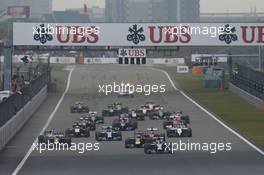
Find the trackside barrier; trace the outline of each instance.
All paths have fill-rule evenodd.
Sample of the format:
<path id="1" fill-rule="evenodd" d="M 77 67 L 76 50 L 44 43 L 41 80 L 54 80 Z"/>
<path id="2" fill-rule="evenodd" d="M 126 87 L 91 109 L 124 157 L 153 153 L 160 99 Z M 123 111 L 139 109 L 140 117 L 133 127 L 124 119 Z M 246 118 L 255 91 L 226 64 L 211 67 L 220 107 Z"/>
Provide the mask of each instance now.
<path id="1" fill-rule="evenodd" d="M 231 91 L 239 96 L 249 103 L 255 106 L 259 109 L 263 111 L 264 113 L 264 104 L 263 100 L 257 97 L 252 95 L 246 91 L 235 85 L 231 83 L 229 83 L 229 90 L 231 90 Z"/>
<path id="2" fill-rule="evenodd" d="M 15 116 L 14 116 L 3 125 L 0 129 L 0 150 L 2 150 L 5 146 L 15 135 L 24 125 L 28 120 L 45 100 L 47 96 L 47 86 L 44 86 L 39 92 L 39 93 L 34 96 L 26 105 L 17 112 Z"/>

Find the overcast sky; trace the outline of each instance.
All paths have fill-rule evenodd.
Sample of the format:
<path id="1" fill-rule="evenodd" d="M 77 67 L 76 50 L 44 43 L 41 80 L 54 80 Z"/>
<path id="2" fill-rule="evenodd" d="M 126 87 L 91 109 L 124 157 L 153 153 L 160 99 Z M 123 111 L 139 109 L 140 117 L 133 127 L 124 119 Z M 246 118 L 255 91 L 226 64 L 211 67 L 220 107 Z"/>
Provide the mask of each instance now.
<path id="1" fill-rule="evenodd" d="M 201 4 L 201 12 L 228 12 L 226 11 L 233 12 L 249 12 L 251 7 L 256 7 L 258 12 L 264 12 L 264 0 L 200 0 Z M 53 9 L 56 10 L 63 10 L 66 8 L 82 8 L 84 3 L 86 3 L 89 7 L 93 6 L 97 6 L 104 7 L 105 3 L 104 4 L 105 0 L 53 0 Z"/>

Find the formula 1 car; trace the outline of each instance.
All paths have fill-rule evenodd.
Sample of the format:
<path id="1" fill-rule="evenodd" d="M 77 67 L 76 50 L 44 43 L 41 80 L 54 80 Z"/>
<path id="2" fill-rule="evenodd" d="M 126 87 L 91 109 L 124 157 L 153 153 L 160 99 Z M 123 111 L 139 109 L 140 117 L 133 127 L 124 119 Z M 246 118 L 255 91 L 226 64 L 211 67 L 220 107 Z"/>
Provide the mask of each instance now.
<path id="1" fill-rule="evenodd" d="M 188 115 L 183 114 L 183 112 L 181 111 L 176 111 L 178 112 L 173 112 L 175 113 L 171 114 L 177 117 L 180 117 L 180 120 L 182 120 L 186 123 L 189 124 L 190 123 L 190 119 Z"/>
<path id="2" fill-rule="evenodd" d="M 89 107 L 82 102 L 78 101 L 72 106 L 71 107 L 71 113 L 88 113 L 89 111 Z"/>
<path id="3" fill-rule="evenodd" d="M 78 120 L 79 125 L 81 125 L 87 128 L 89 128 L 90 131 L 92 131 L 96 130 L 96 123 L 93 121 L 88 117 L 80 117 L 79 122 Z"/>
<path id="4" fill-rule="evenodd" d="M 113 120 L 112 125 L 113 130 L 120 131 L 131 131 L 137 129 L 138 125 L 136 120 L 131 118 L 129 118 L 127 114 L 121 114 L 119 118 L 120 119 L 117 119 Z"/>
<path id="5" fill-rule="evenodd" d="M 192 137 L 192 129 L 185 124 L 177 124 L 170 127 L 167 127 L 167 137 Z"/>
<path id="6" fill-rule="evenodd" d="M 128 113 L 128 116 L 133 119 L 139 120 L 140 121 L 144 121 L 145 120 L 145 116 L 142 111 L 142 110 L 131 109 Z"/>
<path id="7" fill-rule="evenodd" d="M 148 143 L 144 145 L 144 152 L 147 154 L 172 154 L 172 148 L 171 143 L 166 142 L 162 140 L 156 140 L 156 141 L 152 143 Z"/>
<path id="8" fill-rule="evenodd" d="M 83 123 L 78 122 L 74 122 L 72 128 L 70 129 L 71 128 L 66 129 L 65 134 L 68 137 L 90 137 L 90 128 L 85 125 L 83 125 Z"/>
<path id="9" fill-rule="evenodd" d="M 93 123 L 98 124 L 103 124 L 104 122 L 104 117 L 101 117 L 97 115 L 99 114 L 95 111 L 90 111 L 89 113 L 82 116 L 81 118 L 92 121 Z"/>
<path id="10" fill-rule="evenodd" d="M 128 108 L 129 107 L 122 107 L 122 104 L 120 103 L 115 103 L 113 104 L 108 106 L 108 108 L 103 110 L 102 112 L 102 116 L 118 116 L 123 113 L 127 113 L 129 111 Z"/>
<path id="11" fill-rule="evenodd" d="M 97 131 L 95 134 L 95 139 L 98 141 L 121 141 L 122 139 L 122 133 L 119 131 L 114 131 L 112 128 L 112 126 L 102 126 L 102 130 L 101 131 Z"/>
<path id="12" fill-rule="evenodd" d="M 143 148 L 145 144 L 150 143 L 151 143 L 157 140 L 161 140 L 165 141 L 165 134 L 160 133 L 157 129 L 151 128 L 144 132 L 138 131 L 137 131 L 134 133 L 134 137 L 128 138 L 125 141 L 125 148 Z"/>
<path id="13" fill-rule="evenodd" d="M 118 93 L 118 97 L 134 97 L 134 92 L 129 90 L 120 90 Z"/>
<path id="14" fill-rule="evenodd" d="M 146 102 L 143 106 L 142 104 L 139 110 L 142 111 L 143 114 L 147 116 L 148 116 L 153 112 L 157 111 L 161 109 L 163 109 L 163 107 L 152 102 Z"/>
<path id="15" fill-rule="evenodd" d="M 167 127 L 171 127 L 172 125 L 179 124 L 188 124 L 190 121 L 188 116 L 182 116 L 179 114 L 174 114 L 172 115 L 163 122 L 163 128 L 166 129 Z"/>
<path id="16" fill-rule="evenodd" d="M 164 112 L 162 107 L 161 106 L 158 110 L 154 110 L 148 113 L 149 118 L 153 120 L 157 120 L 166 119 L 170 117 L 171 113 L 169 112 Z"/>
<path id="17" fill-rule="evenodd" d="M 56 131 L 57 130 L 54 129 L 50 130 L 45 130 L 43 135 L 38 136 L 38 143 L 41 144 L 41 143 L 48 144 L 68 144 L 66 145 L 71 146 L 71 138 L 64 135 L 64 133 Z"/>

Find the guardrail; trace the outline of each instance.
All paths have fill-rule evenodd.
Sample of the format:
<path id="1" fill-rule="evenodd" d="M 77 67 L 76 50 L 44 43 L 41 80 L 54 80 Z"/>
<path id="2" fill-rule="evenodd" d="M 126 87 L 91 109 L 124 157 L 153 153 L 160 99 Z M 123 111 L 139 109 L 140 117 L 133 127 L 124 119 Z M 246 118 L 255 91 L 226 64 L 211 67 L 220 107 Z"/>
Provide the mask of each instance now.
<path id="1" fill-rule="evenodd" d="M 263 110 L 264 112 L 264 73 L 262 72 L 257 71 L 243 65 L 241 65 L 237 64 L 237 71 L 233 72 L 230 77 L 230 82 L 229 86 L 230 90 L 237 94 L 244 99 L 258 108 Z"/>
<path id="2" fill-rule="evenodd" d="M 0 150 L 4 148 L 4 147 L 15 135 L 23 126 L 27 121 L 39 107 L 47 97 L 47 85 L 45 85 L 31 100 L 27 102 L 27 104 L 20 109 L 17 113 L 0 128 Z"/>
<path id="3" fill-rule="evenodd" d="M 230 79 L 231 83 L 247 92 L 252 95 L 261 99 L 264 100 L 264 77 L 261 79 L 263 80 L 259 79 L 258 80 L 253 76 L 250 78 L 237 74 L 233 74 Z"/>
<path id="4" fill-rule="evenodd" d="M 9 120 L 14 116 L 15 116 L 17 112 L 21 110 L 38 92 L 47 84 L 49 76 L 49 72 L 45 72 L 43 73 L 35 79 L 31 81 L 29 85 L 25 87 L 22 91 L 23 93 L 22 95 L 18 93 L 17 93 L 13 95 L 3 102 L 0 103 L 0 127 L 4 125 Z"/>
<path id="5" fill-rule="evenodd" d="M 261 99 L 252 95 L 244 90 L 235 85 L 231 83 L 229 83 L 229 90 L 236 94 L 242 98 L 249 103 L 253 105 L 259 109 L 263 111 L 264 111 L 264 101 Z"/>

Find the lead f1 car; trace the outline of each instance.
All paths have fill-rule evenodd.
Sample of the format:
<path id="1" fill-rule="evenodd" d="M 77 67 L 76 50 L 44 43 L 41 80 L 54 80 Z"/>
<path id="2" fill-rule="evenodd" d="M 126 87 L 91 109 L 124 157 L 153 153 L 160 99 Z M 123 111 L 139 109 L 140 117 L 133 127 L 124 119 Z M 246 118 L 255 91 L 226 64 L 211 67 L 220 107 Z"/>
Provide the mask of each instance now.
<path id="1" fill-rule="evenodd" d="M 137 127 L 138 125 L 136 120 L 131 118 L 129 118 L 127 114 L 121 114 L 119 118 L 120 119 L 117 119 L 113 120 L 112 124 L 112 128 L 117 131 L 131 131 L 137 129 Z"/>
<path id="2" fill-rule="evenodd" d="M 137 130 L 134 134 L 134 137 L 129 138 L 125 140 L 125 148 L 143 148 L 144 146 L 144 144 L 151 143 L 157 140 L 161 140 L 165 141 L 165 134 L 160 133 L 157 129 L 151 128 L 144 132 L 138 131 Z"/>
<path id="3" fill-rule="evenodd" d="M 83 123 L 75 122 L 74 121 L 72 128 L 70 128 L 66 129 L 65 134 L 66 136 L 71 137 L 90 137 L 90 131 L 89 127 L 86 127 L 88 126 L 81 124 Z"/>
<path id="4" fill-rule="evenodd" d="M 95 111 L 90 111 L 89 113 L 82 116 L 81 118 L 86 119 L 84 120 L 89 120 L 96 124 L 103 124 L 104 122 L 104 117 L 101 117 L 97 115 L 99 114 Z"/>
<path id="5" fill-rule="evenodd" d="M 95 134 L 95 139 L 98 141 L 121 141 L 122 139 L 122 133 L 119 131 L 114 131 L 112 128 L 112 126 L 102 126 L 102 130 L 101 131 L 97 131 Z"/>
<path id="6" fill-rule="evenodd" d="M 147 154 L 172 154 L 171 144 L 167 142 L 165 142 L 162 140 L 156 140 L 156 141 L 152 143 L 148 143 L 144 145 L 144 152 Z"/>
<path id="7" fill-rule="evenodd" d="M 134 97 L 134 91 L 130 91 L 128 88 L 128 90 L 124 89 L 121 88 L 119 92 L 116 93 L 118 93 L 118 97 Z"/>
<path id="8" fill-rule="evenodd" d="M 53 130 L 48 130 L 44 131 L 43 135 L 38 136 L 38 143 L 41 144 L 68 144 L 66 145 L 71 146 L 71 138 L 64 135 L 64 133 L 56 131 L 55 129 L 51 129 Z"/>
<path id="9" fill-rule="evenodd" d="M 170 127 L 167 127 L 167 137 L 192 137 L 192 129 L 185 124 L 177 124 Z"/>
<path id="10" fill-rule="evenodd" d="M 163 107 L 158 107 L 160 108 L 157 108 L 154 110 L 150 112 L 149 113 L 148 115 L 150 119 L 154 120 L 158 120 L 165 119 L 169 118 L 171 114 L 170 112 L 165 112 L 163 111 Z"/>
<path id="11" fill-rule="evenodd" d="M 122 107 L 122 104 L 120 103 L 115 103 L 113 104 L 108 106 L 108 108 L 103 110 L 102 112 L 102 116 L 118 116 L 123 113 L 127 113 L 128 111 L 128 107 Z"/>
<path id="12" fill-rule="evenodd" d="M 89 111 L 89 107 L 82 102 L 78 101 L 72 106 L 71 107 L 71 113 L 88 113 Z"/>

